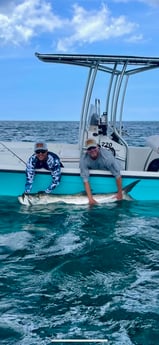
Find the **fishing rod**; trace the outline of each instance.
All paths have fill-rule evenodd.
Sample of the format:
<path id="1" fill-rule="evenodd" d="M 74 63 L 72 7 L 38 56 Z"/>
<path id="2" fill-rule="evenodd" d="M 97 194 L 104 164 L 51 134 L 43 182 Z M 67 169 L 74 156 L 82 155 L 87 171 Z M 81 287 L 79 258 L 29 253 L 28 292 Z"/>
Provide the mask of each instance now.
<path id="1" fill-rule="evenodd" d="M 5 143 L 0 142 L 1 145 L 11 153 L 23 163 L 26 165 L 26 162 L 13 151 L 4 144 Z"/>

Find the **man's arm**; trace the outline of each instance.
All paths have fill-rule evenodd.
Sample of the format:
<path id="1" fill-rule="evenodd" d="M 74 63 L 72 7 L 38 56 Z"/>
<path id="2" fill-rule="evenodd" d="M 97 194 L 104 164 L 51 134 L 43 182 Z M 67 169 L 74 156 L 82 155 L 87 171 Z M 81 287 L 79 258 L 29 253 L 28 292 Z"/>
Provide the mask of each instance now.
<path id="1" fill-rule="evenodd" d="M 102 152 L 102 153 L 106 159 L 106 160 L 108 167 L 108 168 L 112 174 L 116 179 L 117 190 L 118 190 L 117 194 L 116 196 L 118 200 L 121 200 L 122 198 L 122 181 L 120 173 L 120 167 L 119 163 L 115 157 L 111 154 L 109 152 L 103 151 Z M 106 156 L 107 153 L 107 158 Z"/>
<path id="2" fill-rule="evenodd" d="M 97 204 L 97 202 L 93 197 L 91 190 L 91 188 L 89 182 L 89 169 L 87 163 L 87 157 L 84 155 L 83 155 L 80 160 L 80 174 L 84 184 L 86 193 L 88 198 L 89 204 L 92 205 Z"/>
<path id="3" fill-rule="evenodd" d="M 26 167 L 26 178 L 25 189 L 25 193 L 30 193 L 30 191 L 31 191 L 34 178 L 35 174 L 35 157 L 31 156 L 28 161 Z"/>
<path id="4" fill-rule="evenodd" d="M 91 190 L 90 185 L 88 181 L 87 181 L 85 182 L 84 183 L 84 184 L 86 192 L 89 202 L 90 206 L 91 205 L 97 204 L 97 202 L 93 197 Z"/>
<path id="5" fill-rule="evenodd" d="M 52 180 L 51 184 L 48 187 L 45 191 L 47 193 L 51 193 L 52 190 L 59 185 L 61 177 L 61 166 L 60 161 L 58 157 L 53 158 L 49 156 L 48 166 L 51 172 Z"/>
<path id="6" fill-rule="evenodd" d="M 116 182 L 118 190 L 117 197 L 118 200 L 121 200 L 122 198 L 122 181 L 121 176 L 120 176 L 116 178 Z"/>

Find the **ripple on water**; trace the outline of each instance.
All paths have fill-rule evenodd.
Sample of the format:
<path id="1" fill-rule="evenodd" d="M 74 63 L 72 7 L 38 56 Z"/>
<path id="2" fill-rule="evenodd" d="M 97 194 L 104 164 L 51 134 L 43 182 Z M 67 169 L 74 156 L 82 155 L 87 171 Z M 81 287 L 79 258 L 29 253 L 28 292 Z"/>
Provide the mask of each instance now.
<path id="1" fill-rule="evenodd" d="M 159 305 L 158 301 L 159 291 L 159 271 L 158 267 L 159 257 L 158 249 L 159 235 L 157 217 L 150 209 L 151 205 L 132 204 L 127 202 L 90 209 L 86 208 L 66 207 L 61 205 L 27 209 L 12 201 L 2 205 L 0 221 L 0 310 L 1 315 L 0 332 L 1 343 L 7 345 L 35 345 L 40 344 L 48 345 L 53 338 L 103 338 L 108 339 L 108 344 L 117 345 L 131 344 L 136 345 L 158 345 L 159 323 Z"/>

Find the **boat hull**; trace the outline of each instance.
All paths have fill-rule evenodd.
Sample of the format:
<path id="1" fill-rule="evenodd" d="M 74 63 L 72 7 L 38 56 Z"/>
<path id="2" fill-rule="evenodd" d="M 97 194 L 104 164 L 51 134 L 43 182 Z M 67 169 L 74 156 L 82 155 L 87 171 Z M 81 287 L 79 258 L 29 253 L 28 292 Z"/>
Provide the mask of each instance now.
<path id="1" fill-rule="evenodd" d="M 159 173 L 147 172 L 141 172 L 141 174 L 137 172 L 125 172 L 125 170 L 122 174 L 122 183 L 123 187 L 137 180 L 139 181 L 129 194 L 132 198 L 136 200 L 159 201 Z M 25 180 L 25 171 L 8 170 L 2 171 L 1 169 L 0 174 L 1 183 L 0 194 L 2 196 L 14 196 L 16 197 L 24 192 Z M 78 168 L 75 172 L 71 171 L 63 171 L 60 184 L 53 192 L 53 194 L 67 195 L 71 194 L 76 194 L 84 192 L 84 186 Z M 116 183 L 115 179 L 109 172 L 99 171 L 92 171 L 90 177 L 90 182 L 93 194 L 113 193 L 116 192 Z M 43 172 L 37 172 L 34 181 L 32 191 L 34 193 L 44 190 L 47 188 L 51 181 L 51 176 L 49 172 L 41 171 Z"/>

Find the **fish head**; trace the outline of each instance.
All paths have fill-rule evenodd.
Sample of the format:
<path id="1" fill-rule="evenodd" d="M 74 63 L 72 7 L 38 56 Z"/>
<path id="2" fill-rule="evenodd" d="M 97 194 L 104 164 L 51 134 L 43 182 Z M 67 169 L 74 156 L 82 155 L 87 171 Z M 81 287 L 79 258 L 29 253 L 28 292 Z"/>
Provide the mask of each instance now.
<path id="1" fill-rule="evenodd" d="M 40 202 L 41 204 L 42 194 L 38 193 L 34 194 L 28 194 L 24 193 L 23 195 L 19 196 L 18 197 L 19 202 L 24 205 L 29 206 L 34 205 L 38 205 Z"/>

